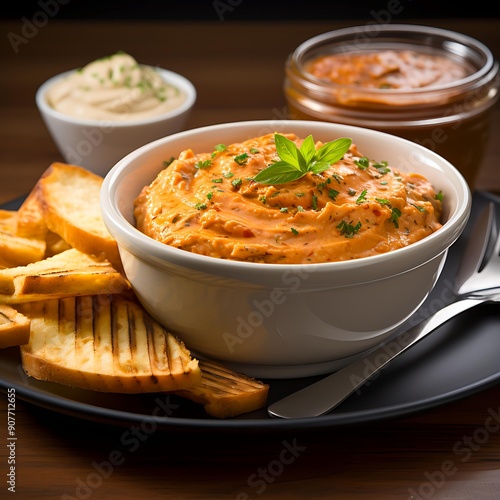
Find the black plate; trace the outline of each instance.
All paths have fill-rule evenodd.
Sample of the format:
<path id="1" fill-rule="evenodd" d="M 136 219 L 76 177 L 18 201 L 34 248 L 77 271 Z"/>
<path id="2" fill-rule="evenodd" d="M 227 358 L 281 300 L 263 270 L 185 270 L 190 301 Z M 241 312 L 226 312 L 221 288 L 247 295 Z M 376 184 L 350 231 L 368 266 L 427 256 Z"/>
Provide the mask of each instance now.
<path id="1" fill-rule="evenodd" d="M 496 384 L 500 381 L 500 306 L 496 304 L 485 304 L 469 311 L 450 321 L 395 360 L 375 378 L 331 413 L 320 417 L 288 420 L 270 418 L 264 409 L 231 419 L 219 420 L 207 416 L 201 407 L 189 401 L 167 394 L 137 395 L 103 394 L 35 380 L 27 377 L 22 370 L 18 348 L 0 350 L 0 389 L 15 388 L 18 398 L 43 408 L 79 418 L 116 425 L 150 425 L 163 430 L 183 429 L 198 430 L 238 430 L 245 429 L 264 430 L 320 428 L 398 417 L 431 408 L 472 394 Z M 454 299 L 450 287 L 472 225 L 486 203 L 493 200 L 500 218 L 500 198 L 488 193 L 474 193 L 471 218 L 463 234 L 450 250 L 444 270 L 434 290 L 417 313 L 420 320 Z M 312 377 L 302 379 L 270 380 L 269 404 L 320 378 Z M 20 205 L 17 201 L 2 208 L 14 209 Z"/>

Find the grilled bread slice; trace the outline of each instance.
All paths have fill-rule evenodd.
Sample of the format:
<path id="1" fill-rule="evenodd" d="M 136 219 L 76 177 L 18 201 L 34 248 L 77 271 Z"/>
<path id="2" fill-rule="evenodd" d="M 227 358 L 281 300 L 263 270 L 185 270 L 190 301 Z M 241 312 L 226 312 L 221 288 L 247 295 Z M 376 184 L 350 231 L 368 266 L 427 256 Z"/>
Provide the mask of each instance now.
<path id="1" fill-rule="evenodd" d="M 46 249 L 46 245 L 44 241 L 16 236 L 10 233 L 0 230 L 0 267 L 6 268 L 26 265 L 37 261 L 44 258 Z"/>
<path id="2" fill-rule="evenodd" d="M 100 194 L 103 178 L 82 167 L 63 163 L 52 163 L 38 181 L 38 200 L 42 208 L 43 217 L 48 229 L 57 234 L 72 247 L 90 255 L 103 256 L 113 264 L 116 269 L 121 269 L 121 261 L 119 255 L 117 243 L 107 230 L 102 218 L 100 204 Z"/>
<path id="3" fill-rule="evenodd" d="M 25 199 L 17 211 L 16 224 L 16 234 L 21 237 L 44 240 L 48 231 L 47 225 L 45 222 L 42 208 L 39 197 L 39 193 L 40 191 L 38 181 Z"/>
<path id="4" fill-rule="evenodd" d="M 12 267 L 27 264 L 42 259 L 45 253 L 45 242 L 40 239 L 35 239 L 19 236 L 17 233 L 17 226 L 18 212 L 10 210 L 0 210 L 0 267 Z"/>
<path id="5" fill-rule="evenodd" d="M 148 315 L 142 306 L 135 300 L 119 294 L 65 298 L 21 305 L 21 310 L 31 321 L 30 343 L 21 347 L 22 362 L 25 373 L 37 379 L 102 392 L 125 393 L 135 393 L 173 391 L 187 388 L 199 382 L 201 375 L 197 360 L 192 358 L 190 353 L 183 343 Z"/>
<path id="6" fill-rule="evenodd" d="M 235 416 L 262 408 L 266 404 L 269 388 L 268 384 L 234 371 L 218 363 L 208 360 L 200 360 L 199 365 L 202 375 L 200 382 L 186 390 L 178 391 L 177 394 L 181 396 L 203 405 L 206 412 L 210 415 L 217 418 L 226 418 Z"/>
<path id="7" fill-rule="evenodd" d="M 69 249 L 52 257 L 23 266 L 5 269 L 0 269 L 0 303 L 14 304 L 70 296 L 76 296 L 98 294 L 120 293 L 131 288 L 128 282 L 107 260 L 100 260 L 74 249 Z"/>
<path id="8" fill-rule="evenodd" d="M 60 236 L 47 228 L 44 216 L 43 209 L 40 199 L 40 188 L 38 182 L 16 212 L 15 235 L 33 240 L 39 240 L 45 242 L 45 253 L 42 258 L 51 256 L 61 252 L 72 247 Z"/>
<path id="9" fill-rule="evenodd" d="M 27 344 L 29 340 L 30 328 L 30 320 L 11 306 L 0 304 L 0 348 L 4 348 L 18 345 Z"/>

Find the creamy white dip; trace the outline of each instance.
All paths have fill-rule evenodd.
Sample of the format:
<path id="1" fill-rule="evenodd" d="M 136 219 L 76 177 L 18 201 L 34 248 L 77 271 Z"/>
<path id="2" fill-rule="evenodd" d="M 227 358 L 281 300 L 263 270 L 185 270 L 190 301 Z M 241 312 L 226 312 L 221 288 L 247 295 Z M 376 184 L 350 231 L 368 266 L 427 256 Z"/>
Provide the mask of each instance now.
<path id="1" fill-rule="evenodd" d="M 148 66 L 141 65 L 131 56 L 121 51 L 113 55 L 97 59 L 54 84 L 47 92 L 47 102 L 53 108 L 62 113 L 84 119 L 120 121 L 141 119 L 151 117 L 165 113 L 178 107 L 185 101 L 186 97 L 182 91 L 173 85 L 165 81 L 157 70 Z"/>

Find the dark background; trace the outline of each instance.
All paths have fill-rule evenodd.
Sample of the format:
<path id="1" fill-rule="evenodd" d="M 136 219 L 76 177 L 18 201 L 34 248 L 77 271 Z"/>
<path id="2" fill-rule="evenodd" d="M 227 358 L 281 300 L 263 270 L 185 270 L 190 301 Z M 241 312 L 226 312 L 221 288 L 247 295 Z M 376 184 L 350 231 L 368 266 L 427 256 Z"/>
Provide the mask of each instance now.
<path id="1" fill-rule="evenodd" d="M 381 14 L 385 11 L 398 9 L 400 18 L 452 18 L 456 17 L 487 18 L 500 16 L 500 2 L 495 0 L 488 2 L 459 2 L 455 0 L 327 0 L 306 0 L 302 2 L 280 1 L 248 0 L 143 0 L 136 1 L 116 0 L 107 1 L 83 0 L 10 0 L 2 5 L 0 17 L 4 19 L 19 19 L 25 16 L 29 18 L 40 9 L 58 9 L 57 15 L 58 19 L 151 20 L 212 20 L 216 21 L 263 20 L 277 21 L 282 20 L 324 20 L 367 19 L 373 17 L 373 12 Z"/>

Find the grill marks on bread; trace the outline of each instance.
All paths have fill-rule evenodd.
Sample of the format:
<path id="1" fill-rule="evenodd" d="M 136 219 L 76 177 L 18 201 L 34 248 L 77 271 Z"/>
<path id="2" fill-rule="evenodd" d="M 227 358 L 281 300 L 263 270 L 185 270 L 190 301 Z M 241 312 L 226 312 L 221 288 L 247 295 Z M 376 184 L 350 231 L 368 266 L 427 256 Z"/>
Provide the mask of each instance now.
<path id="1" fill-rule="evenodd" d="M 22 311 L 31 321 L 31 331 L 30 342 L 21 348 L 23 366 L 27 374 L 35 378 L 102 392 L 133 393 L 172 391 L 190 387 L 200 380 L 201 375 L 197 360 L 192 358 L 190 352 L 181 341 L 151 318 L 135 300 L 118 294 L 56 299 L 22 305 Z"/>

